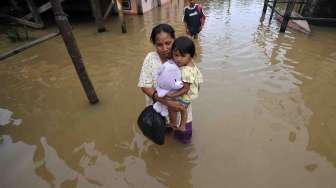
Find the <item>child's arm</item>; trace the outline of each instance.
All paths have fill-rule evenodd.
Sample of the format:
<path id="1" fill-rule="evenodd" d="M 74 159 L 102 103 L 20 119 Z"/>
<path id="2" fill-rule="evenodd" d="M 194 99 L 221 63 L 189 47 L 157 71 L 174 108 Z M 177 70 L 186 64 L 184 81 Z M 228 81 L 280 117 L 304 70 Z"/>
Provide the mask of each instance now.
<path id="1" fill-rule="evenodd" d="M 165 96 L 172 97 L 176 97 L 181 96 L 185 94 L 187 94 L 190 89 L 190 87 L 191 83 L 183 82 L 183 87 L 177 91 L 175 92 L 169 93 Z"/>
<path id="2" fill-rule="evenodd" d="M 203 11 L 203 7 L 200 5 L 198 5 L 198 7 L 201 17 L 201 21 L 200 19 L 201 23 L 201 31 L 203 29 L 205 21 L 205 15 Z"/>

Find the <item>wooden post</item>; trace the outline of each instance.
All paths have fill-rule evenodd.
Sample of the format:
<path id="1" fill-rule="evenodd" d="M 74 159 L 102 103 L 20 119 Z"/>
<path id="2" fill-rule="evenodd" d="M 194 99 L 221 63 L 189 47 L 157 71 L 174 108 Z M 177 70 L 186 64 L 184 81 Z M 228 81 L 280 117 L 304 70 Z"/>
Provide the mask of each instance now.
<path id="1" fill-rule="evenodd" d="M 103 19 L 106 20 L 111 11 L 114 4 L 115 3 L 114 0 L 111 0 L 108 6 L 108 8 L 107 8 L 105 13 L 104 14 Z"/>
<path id="2" fill-rule="evenodd" d="M 33 0 L 26 0 L 28 6 L 30 10 L 31 11 L 35 22 L 40 24 L 44 25 L 39 13 L 39 12 Z"/>
<path id="3" fill-rule="evenodd" d="M 51 7 L 51 6 L 50 2 L 48 2 L 44 4 L 38 8 L 38 12 L 41 13 L 42 13 L 50 9 Z M 33 13 L 29 13 L 23 17 L 21 18 L 24 19 L 28 20 L 31 19 L 33 17 L 32 14 Z M 60 0 L 61 4 L 64 0 Z"/>
<path id="4" fill-rule="evenodd" d="M 0 13 L 0 18 L 2 18 L 2 17 L 21 24 L 24 25 L 26 25 L 33 28 L 40 29 L 44 27 L 44 25 L 40 23 L 37 23 L 33 22 L 23 19 L 8 15 L 7 15 Z"/>
<path id="5" fill-rule="evenodd" d="M 71 27 L 66 14 L 64 13 L 59 0 L 50 0 L 55 17 L 55 20 L 59 29 L 66 47 L 74 65 L 81 82 L 87 96 L 91 104 L 94 104 L 99 102 L 99 100 L 96 95 L 96 93 L 87 73 L 84 65 L 82 59 L 82 57 L 76 43 L 76 41 L 71 30 Z"/>
<path id="6" fill-rule="evenodd" d="M 283 17 L 283 21 L 281 25 L 280 32 L 285 32 L 289 21 L 293 10 L 295 5 L 296 0 L 289 0 L 287 4 L 287 5 L 284 16 Z"/>
<path id="7" fill-rule="evenodd" d="M 142 0 L 137 0 L 137 14 L 139 15 L 143 15 L 143 9 L 142 4 Z"/>
<path id="8" fill-rule="evenodd" d="M 261 22 L 264 21 L 265 15 L 266 13 L 269 0 L 264 0 L 264 4 L 261 18 L 260 19 Z"/>
<path id="9" fill-rule="evenodd" d="M 301 14 L 302 14 L 304 3 L 301 3 L 299 6 L 298 13 Z"/>
<path id="10" fill-rule="evenodd" d="M 95 18 L 96 24 L 98 28 L 97 31 L 100 32 L 104 32 L 106 31 L 105 24 L 103 19 L 102 14 L 100 3 L 100 0 L 90 0 L 92 6 L 92 10 Z"/>
<path id="11" fill-rule="evenodd" d="M 269 20 L 270 23 L 273 17 L 275 7 L 276 9 L 277 0 L 273 0 L 273 3 L 271 12 Z"/>
<path id="12" fill-rule="evenodd" d="M 120 19 L 121 25 L 122 33 L 127 33 L 126 23 L 124 17 L 122 5 L 121 0 L 116 0 L 118 11 L 119 21 Z"/>

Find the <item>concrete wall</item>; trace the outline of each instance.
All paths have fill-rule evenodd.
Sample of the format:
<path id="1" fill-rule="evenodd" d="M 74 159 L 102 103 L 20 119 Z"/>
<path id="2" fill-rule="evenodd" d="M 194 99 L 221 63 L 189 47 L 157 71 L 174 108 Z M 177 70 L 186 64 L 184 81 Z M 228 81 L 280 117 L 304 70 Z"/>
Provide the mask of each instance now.
<path id="1" fill-rule="evenodd" d="M 169 2 L 172 0 L 130 0 L 131 4 L 131 9 L 129 10 L 124 10 L 124 13 L 129 14 L 142 14 L 149 11 L 154 8 Z M 100 0 L 103 12 L 105 12 L 107 7 L 110 2 L 110 0 Z"/>
<path id="2" fill-rule="evenodd" d="M 144 13 L 151 10 L 152 9 L 160 5 L 162 5 L 166 3 L 170 2 L 170 0 L 142 0 L 142 5 L 143 13 Z"/>

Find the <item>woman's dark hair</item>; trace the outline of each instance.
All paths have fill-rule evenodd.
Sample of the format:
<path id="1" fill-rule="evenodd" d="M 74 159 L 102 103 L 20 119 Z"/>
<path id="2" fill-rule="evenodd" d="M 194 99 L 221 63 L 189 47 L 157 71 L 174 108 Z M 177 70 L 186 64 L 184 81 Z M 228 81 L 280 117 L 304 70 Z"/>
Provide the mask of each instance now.
<path id="1" fill-rule="evenodd" d="M 152 29 L 152 30 L 150 38 L 151 42 L 155 45 L 156 41 L 156 37 L 159 33 L 163 32 L 168 33 L 174 40 L 175 38 L 175 31 L 172 26 L 171 26 L 168 24 L 160 24 L 156 26 Z"/>
<path id="2" fill-rule="evenodd" d="M 195 47 L 194 43 L 190 38 L 185 36 L 180 36 L 182 37 L 178 37 L 174 42 L 172 46 L 172 54 L 175 51 L 179 51 L 182 55 L 187 54 L 191 54 L 189 55 L 193 58 L 195 55 Z"/>

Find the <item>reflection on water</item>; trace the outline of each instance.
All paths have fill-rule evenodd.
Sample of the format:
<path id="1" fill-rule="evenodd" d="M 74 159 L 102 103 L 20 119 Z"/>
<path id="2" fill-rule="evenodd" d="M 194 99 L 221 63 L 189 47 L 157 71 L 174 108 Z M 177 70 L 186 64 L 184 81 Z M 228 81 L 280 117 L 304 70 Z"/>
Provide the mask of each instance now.
<path id="1" fill-rule="evenodd" d="M 10 124 L 17 126 L 21 125 L 22 121 L 23 120 L 19 118 L 17 119 L 12 118 L 12 116 L 13 112 L 9 111 L 10 110 L 0 108 L 0 126 L 4 126 Z"/>
<path id="2" fill-rule="evenodd" d="M 310 36 L 289 30 L 284 34 L 278 34 L 279 25 L 276 21 L 259 23 L 263 0 L 219 0 L 203 2 L 207 17 L 206 25 L 197 42 L 197 60 L 205 78 L 200 97 L 194 103 L 194 135 L 191 145 L 182 145 L 168 135 L 165 146 L 154 145 L 139 132 L 136 123 L 137 116 L 144 106 L 144 97 L 136 86 L 139 69 L 145 54 L 153 49 L 149 41 L 149 34 L 153 26 L 161 22 L 168 22 L 175 27 L 178 35 L 184 34 L 181 16 L 184 1 L 178 0 L 140 16 L 127 16 L 128 32 L 125 36 L 120 33 L 118 19 L 112 17 L 107 23 L 108 32 L 97 34 L 94 23 L 73 24 L 75 34 L 90 76 L 101 101 L 97 106 L 89 106 L 61 38 L 55 38 L 0 63 L 0 168 L 2 172 L 0 179 L 0 187 L 209 187 L 222 187 L 224 182 L 227 187 L 328 187 L 335 188 L 336 164 L 336 127 L 336 99 L 336 30 L 332 28 L 313 27 Z"/>

